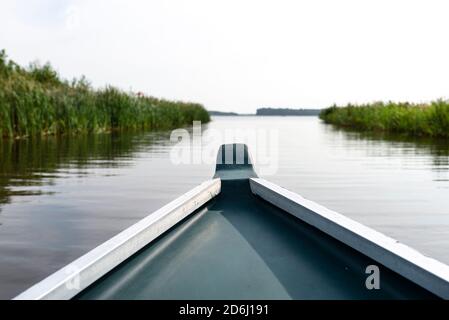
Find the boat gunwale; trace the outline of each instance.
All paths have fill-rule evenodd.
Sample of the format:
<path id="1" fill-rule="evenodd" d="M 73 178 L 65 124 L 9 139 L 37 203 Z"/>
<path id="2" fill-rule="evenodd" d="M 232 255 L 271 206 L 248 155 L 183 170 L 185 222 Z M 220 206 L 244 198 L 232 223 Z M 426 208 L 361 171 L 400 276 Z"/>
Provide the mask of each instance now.
<path id="1" fill-rule="evenodd" d="M 13 300 L 71 299 L 113 269 L 161 235 L 215 197 L 221 192 L 221 179 L 212 179 L 204 182 L 147 216 L 118 234 L 52 274 L 15 297 Z"/>
<path id="2" fill-rule="evenodd" d="M 442 298 L 449 299 L 449 266 L 435 259 L 431 258 L 408 246 L 369 227 L 303 197 L 262 178 L 250 178 L 250 185 L 252 193 L 306 223 L 316 228 L 365 255 L 425 289 Z"/>

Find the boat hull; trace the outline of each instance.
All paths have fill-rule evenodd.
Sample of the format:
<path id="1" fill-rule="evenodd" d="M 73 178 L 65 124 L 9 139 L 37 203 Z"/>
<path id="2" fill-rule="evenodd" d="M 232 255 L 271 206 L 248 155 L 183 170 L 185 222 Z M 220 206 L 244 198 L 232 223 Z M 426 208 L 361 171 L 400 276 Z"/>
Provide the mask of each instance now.
<path id="1" fill-rule="evenodd" d="M 42 281 L 21 294 L 15 299 L 273 299 L 420 299 L 449 298 L 449 266 L 424 256 L 418 252 L 384 235 L 263 179 L 257 177 L 247 148 L 244 144 L 223 145 L 218 152 L 215 178 L 200 185 Z M 370 270 L 377 270 L 377 285 L 371 286 Z"/>
<path id="2" fill-rule="evenodd" d="M 248 180 L 222 181 L 222 191 L 217 197 L 102 279 L 76 297 L 80 299 L 432 299 L 434 295 L 366 256 L 253 194 Z M 379 290 L 368 290 L 365 283 L 368 276 L 365 272 L 368 265 L 379 265 L 382 285 Z"/>

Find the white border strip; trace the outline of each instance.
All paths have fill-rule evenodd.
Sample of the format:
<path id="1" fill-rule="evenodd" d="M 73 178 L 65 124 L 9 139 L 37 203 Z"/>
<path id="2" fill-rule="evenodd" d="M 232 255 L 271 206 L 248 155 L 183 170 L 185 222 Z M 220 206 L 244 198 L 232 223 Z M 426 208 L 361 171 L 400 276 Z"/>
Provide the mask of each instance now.
<path id="1" fill-rule="evenodd" d="M 205 182 L 153 213 L 71 263 L 30 288 L 13 299 L 20 300 L 59 299 L 70 299 L 76 295 L 131 256 L 210 200 L 221 192 L 221 179 L 213 179 Z"/>
<path id="2" fill-rule="evenodd" d="M 268 181 L 258 178 L 251 178 L 250 183 L 252 192 L 267 201 L 351 247 L 362 253 L 424 288 L 442 298 L 449 299 L 449 266 L 423 255 L 417 251 L 385 235 L 311 201 Z"/>

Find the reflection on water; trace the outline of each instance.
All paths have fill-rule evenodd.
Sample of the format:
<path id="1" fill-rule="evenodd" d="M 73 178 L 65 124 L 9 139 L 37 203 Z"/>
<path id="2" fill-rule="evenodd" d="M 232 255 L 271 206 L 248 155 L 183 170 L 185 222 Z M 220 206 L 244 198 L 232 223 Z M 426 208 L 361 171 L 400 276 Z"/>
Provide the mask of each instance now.
<path id="1" fill-rule="evenodd" d="M 345 142 L 344 148 L 359 150 L 364 150 L 366 157 L 388 159 L 390 162 L 396 158 L 401 160 L 401 165 L 404 170 L 415 170 L 420 171 L 425 170 L 432 173 L 432 181 L 437 182 L 444 182 L 432 184 L 437 188 L 449 189 L 449 172 L 449 140 L 443 139 L 433 139 L 418 137 L 414 138 L 401 135 L 388 134 L 382 133 L 362 133 L 336 127 L 329 125 L 325 125 L 326 132 L 330 135 Z"/>
<path id="2" fill-rule="evenodd" d="M 24 140 L 13 142 L 4 140 L 0 146 L 1 153 L 0 164 L 0 204 L 9 203 L 11 197 L 16 196 L 49 194 L 38 187 L 53 184 L 54 179 L 74 174 L 81 176 L 88 173 L 82 169 L 87 166 L 94 167 L 117 167 L 125 165 L 122 159 L 131 158 L 133 143 L 132 136 L 126 135 L 119 136 L 118 135 L 84 135 L 77 137 L 68 137 L 60 138 L 52 137 L 44 139 Z"/>
<path id="3" fill-rule="evenodd" d="M 0 298 L 10 298 L 135 222 L 213 175 L 214 164 L 193 164 L 175 165 L 168 159 L 171 146 L 168 133 L 116 133 L 17 141 L 13 143 L 3 141 L 0 147 Z M 279 134 L 278 155 L 277 173 L 265 178 L 344 214 L 391 236 L 449 264 L 449 142 L 422 139 L 412 140 L 395 136 L 367 135 L 338 129 L 322 123 L 315 117 L 215 117 L 213 122 L 204 127 L 223 132 L 230 129 L 254 130 L 259 129 L 277 130 Z M 231 137 L 221 141 L 215 141 L 216 147 L 223 142 L 235 142 Z"/>
<path id="4" fill-rule="evenodd" d="M 362 133 L 343 128 L 339 128 L 331 125 L 325 125 L 325 130 L 332 135 L 340 135 L 342 139 L 350 141 L 357 141 L 357 145 L 361 142 L 367 146 L 367 150 L 371 156 L 388 157 L 400 154 L 409 157 L 418 156 L 416 157 L 431 155 L 433 163 L 430 169 L 437 171 L 446 171 L 449 167 L 449 140 L 445 139 L 431 139 L 423 137 L 417 137 L 415 138 L 402 135 L 389 134 L 385 133 Z"/>

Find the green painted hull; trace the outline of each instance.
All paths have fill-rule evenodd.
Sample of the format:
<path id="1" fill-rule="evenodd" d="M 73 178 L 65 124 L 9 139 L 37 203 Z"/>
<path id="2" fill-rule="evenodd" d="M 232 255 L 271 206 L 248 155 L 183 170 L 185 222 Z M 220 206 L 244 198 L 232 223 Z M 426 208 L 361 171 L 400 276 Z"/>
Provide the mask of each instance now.
<path id="1" fill-rule="evenodd" d="M 188 217 L 75 297 L 77 299 L 433 299 L 434 295 L 344 244 L 261 199 L 252 193 L 247 179 L 234 180 L 222 180 L 222 192 L 214 199 Z M 368 276 L 365 272 L 367 265 L 380 266 L 380 290 L 368 290 L 364 284 Z"/>

